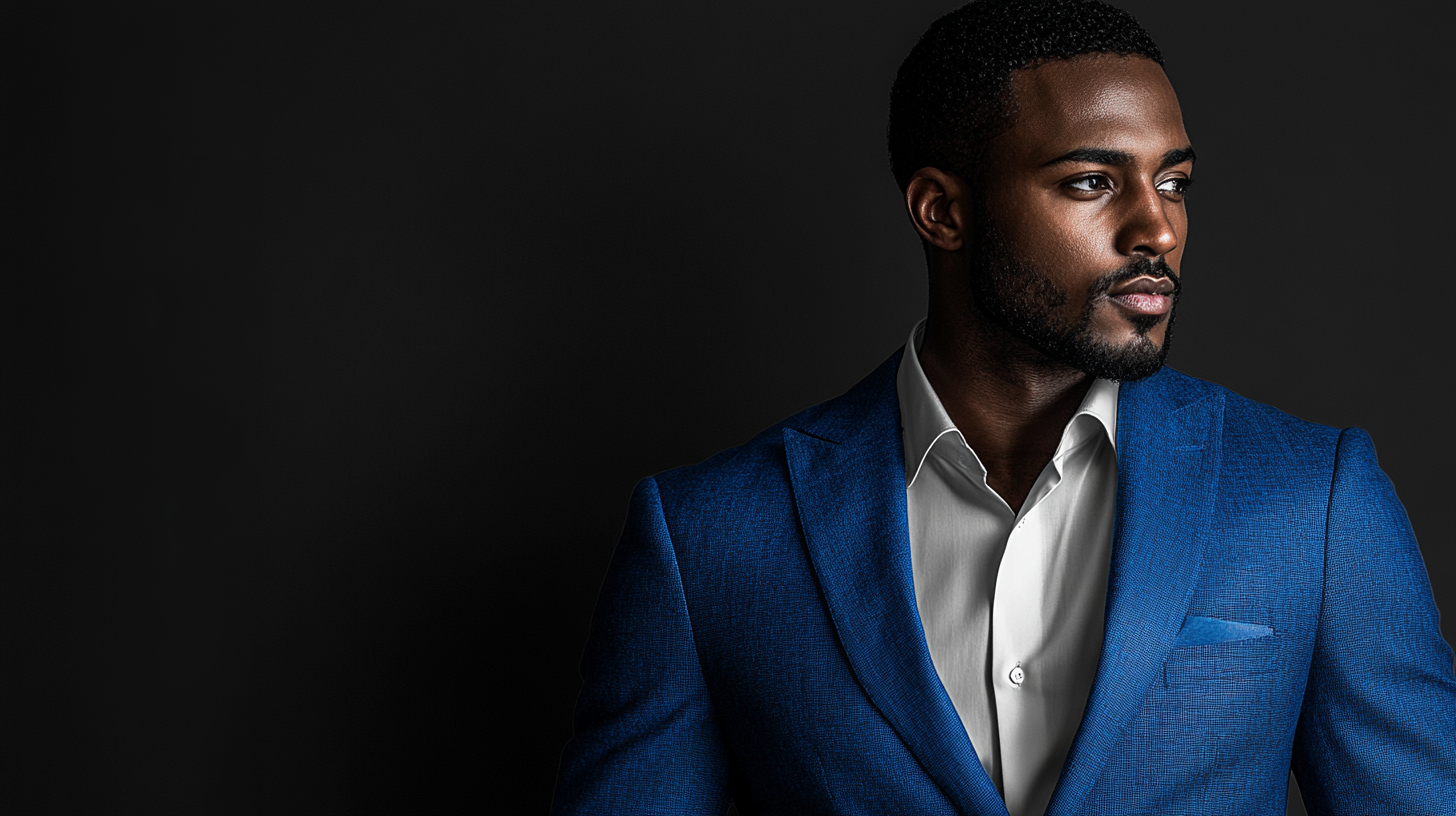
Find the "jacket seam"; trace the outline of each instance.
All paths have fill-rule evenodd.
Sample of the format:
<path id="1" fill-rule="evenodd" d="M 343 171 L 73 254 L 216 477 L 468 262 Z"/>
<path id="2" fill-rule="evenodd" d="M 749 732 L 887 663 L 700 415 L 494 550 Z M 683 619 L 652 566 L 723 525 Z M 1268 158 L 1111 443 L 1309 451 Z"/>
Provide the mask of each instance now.
<path id="1" fill-rule="evenodd" d="M 1339 432 L 1336 442 L 1326 503 L 1326 510 L 1323 537 L 1323 548 L 1321 566 L 1321 589 L 1314 643 L 1318 644 L 1322 635 L 1324 620 L 1324 608 L 1328 592 L 1328 578 L 1330 551 L 1330 533 L 1335 491 L 1341 467 L 1341 454 L 1346 435 L 1350 429 L 1346 427 Z"/>
<path id="2" fill-rule="evenodd" d="M 672 566 L 677 579 L 682 600 L 684 616 L 702 687 L 710 705 L 724 755 L 731 767 L 731 753 L 719 709 L 707 681 L 689 603 L 687 590 L 676 549 L 676 541 L 663 505 L 660 485 L 655 477 L 650 477 L 659 516 L 662 520 L 663 529 L 667 536 L 668 552 L 672 560 Z M 729 768 L 725 767 L 725 779 L 728 783 L 727 791 L 729 802 L 735 798 Z"/>

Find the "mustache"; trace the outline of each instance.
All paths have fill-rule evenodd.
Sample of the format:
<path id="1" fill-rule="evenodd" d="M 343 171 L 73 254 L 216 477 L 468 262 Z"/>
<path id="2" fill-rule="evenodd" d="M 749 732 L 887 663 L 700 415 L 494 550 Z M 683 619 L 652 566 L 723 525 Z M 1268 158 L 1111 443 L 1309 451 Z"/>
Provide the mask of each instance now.
<path id="1" fill-rule="evenodd" d="M 1177 273 L 1170 268 L 1162 255 L 1155 259 L 1140 258 L 1113 272 L 1099 278 L 1092 286 L 1089 294 L 1093 296 L 1104 295 L 1114 286 L 1139 277 L 1168 278 L 1173 284 L 1174 288 L 1171 297 L 1176 301 L 1181 292 L 1181 281 Z"/>

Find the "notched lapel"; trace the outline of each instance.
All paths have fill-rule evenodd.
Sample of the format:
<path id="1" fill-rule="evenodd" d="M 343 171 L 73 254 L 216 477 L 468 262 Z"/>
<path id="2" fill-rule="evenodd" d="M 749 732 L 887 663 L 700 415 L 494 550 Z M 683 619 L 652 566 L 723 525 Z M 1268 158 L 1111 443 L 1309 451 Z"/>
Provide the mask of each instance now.
<path id="1" fill-rule="evenodd" d="M 1077 813 L 1127 726 L 1136 717 L 1180 631 L 1201 572 L 1208 529 L 1217 495 L 1224 405 L 1224 393 L 1169 371 L 1146 382 L 1123 384 L 1119 397 L 1117 502 L 1103 646 L 1099 665 L 1081 726 L 1070 750 L 1047 813 Z"/>
<path id="2" fill-rule="evenodd" d="M 783 437 L 792 485 L 808 552 L 833 622 L 852 669 L 869 697 L 934 780 L 963 813 L 1006 813 L 1002 800 L 982 768 L 950 700 L 934 671 L 916 607 L 911 569 L 898 403 L 894 386 L 894 365 L 856 407 L 851 405 L 854 392 L 840 399 L 839 416 L 827 416 L 817 425 L 838 426 L 834 433 L 786 428 Z"/>

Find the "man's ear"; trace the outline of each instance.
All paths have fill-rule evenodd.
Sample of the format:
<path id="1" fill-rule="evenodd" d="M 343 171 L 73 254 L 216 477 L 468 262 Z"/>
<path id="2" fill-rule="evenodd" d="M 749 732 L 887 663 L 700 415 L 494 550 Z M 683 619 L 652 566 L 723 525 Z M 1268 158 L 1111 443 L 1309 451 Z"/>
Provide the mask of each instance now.
<path id="1" fill-rule="evenodd" d="M 921 238 L 930 245 L 945 251 L 958 251 L 968 243 L 971 211 L 968 185 L 959 177 L 932 167 L 926 167 L 917 171 L 908 182 L 905 192 L 905 199 L 910 218 Z"/>

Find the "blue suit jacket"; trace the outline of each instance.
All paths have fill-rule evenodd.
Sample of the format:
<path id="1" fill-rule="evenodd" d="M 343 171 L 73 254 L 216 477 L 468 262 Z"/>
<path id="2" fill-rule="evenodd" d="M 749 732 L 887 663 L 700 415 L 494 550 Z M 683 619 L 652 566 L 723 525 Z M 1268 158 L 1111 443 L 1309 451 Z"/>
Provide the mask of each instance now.
<path id="1" fill-rule="evenodd" d="M 1047 812 L 1055 814 L 1209 813 L 1282 814 L 1291 761 L 1311 813 L 1456 814 L 1456 680 L 1413 532 L 1365 432 L 1313 425 L 1167 368 L 1145 381 L 1123 384 L 1119 398 L 1117 506 L 1102 654 L 1092 692 Z M 911 576 L 900 421 L 895 384 L 898 353 L 848 393 L 773 426 L 742 447 L 641 482 L 600 599 L 586 655 L 574 739 L 563 755 L 554 810 L 558 813 L 721 813 L 732 795 L 743 813 L 1006 814 L 931 663 L 915 604 Z"/>

